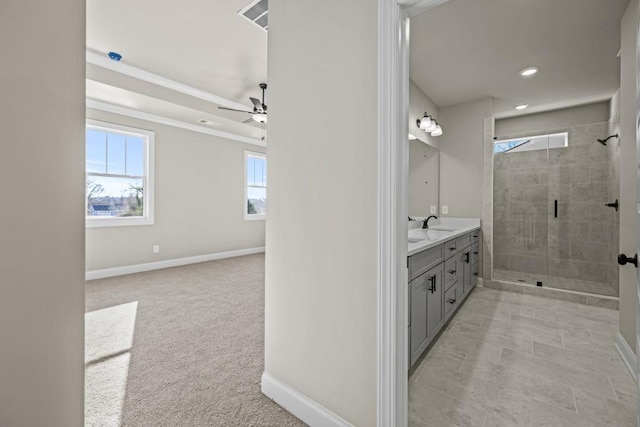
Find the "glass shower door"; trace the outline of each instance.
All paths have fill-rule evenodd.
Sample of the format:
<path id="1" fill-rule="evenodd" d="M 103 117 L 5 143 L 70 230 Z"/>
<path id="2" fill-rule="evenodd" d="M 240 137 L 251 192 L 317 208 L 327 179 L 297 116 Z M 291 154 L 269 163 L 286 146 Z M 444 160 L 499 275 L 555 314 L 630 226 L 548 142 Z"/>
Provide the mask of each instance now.
<path id="1" fill-rule="evenodd" d="M 547 280 L 549 265 L 549 231 L 548 227 L 549 205 L 549 166 L 548 162 L 549 136 L 546 132 L 541 134 L 531 135 L 516 135 L 496 141 L 494 145 L 494 279 L 525 283 L 534 285 Z"/>

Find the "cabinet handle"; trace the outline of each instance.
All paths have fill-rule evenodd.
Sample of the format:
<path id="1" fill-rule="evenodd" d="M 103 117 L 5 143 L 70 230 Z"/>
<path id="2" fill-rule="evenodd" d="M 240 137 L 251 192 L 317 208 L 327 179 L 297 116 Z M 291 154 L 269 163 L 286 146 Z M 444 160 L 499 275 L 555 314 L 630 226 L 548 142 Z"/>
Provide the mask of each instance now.
<path id="1" fill-rule="evenodd" d="M 468 252 L 467 252 L 463 255 L 465 255 L 465 263 L 467 263 L 468 264 L 470 260 L 469 261 L 469 257 L 470 253 Z"/>
<path id="2" fill-rule="evenodd" d="M 450 299 L 446 301 L 450 304 L 454 304 L 456 301 L 456 299 Z"/>
<path id="3" fill-rule="evenodd" d="M 476 251 L 475 250 L 474 255 L 478 255 L 478 252 Z"/>
<path id="4" fill-rule="evenodd" d="M 450 247 L 449 250 L 452 251 L 456 250 L 456 248 L 454 247 Z"/>
<path id="5" fill-rule="evenodd" d="M 478 276 L 478 273 L 473 273 L 474 276 Z"/>
<path id="6" fill-rule="evenodd" d="M 449 270 L 448 273 L 452 275 L 455 275 L 456 274 L 456 270 Z"/>
<path id="7" fill-rule="evenodd" d="M 430 285 L 429 290 L 432 294 L 433 293 L 436 291 L 436 277 L 435 275 L 429 278 L 429 279 L 431 283 L 431 287 Z"/>

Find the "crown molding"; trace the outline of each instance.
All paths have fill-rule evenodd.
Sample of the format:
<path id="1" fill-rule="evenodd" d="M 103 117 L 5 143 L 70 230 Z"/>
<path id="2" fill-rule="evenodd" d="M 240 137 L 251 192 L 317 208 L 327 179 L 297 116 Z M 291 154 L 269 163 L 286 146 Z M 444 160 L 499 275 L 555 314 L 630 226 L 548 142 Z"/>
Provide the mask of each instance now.
<path id="1" fill-rule="evenodd" d="M 96 100 L 86 99 L 86 107 L 98 110 L 121 115 L 129 117 L 161 124 L 219 137 L 240 142 L 254 145 L 262 147 L 266 147 L 266 141 L 264 141 L 235 134 L 205 127 L 194 124 L 157 115 Z"/>
<path id="2" fill-rule="evenodd" d="M 106 56 L 92 51 L 86 51 L 86 62 L 97 66 L 159 86 L 187 95 L 201 99 L 224 107 L 243 110 L 251 110 L 252 108 L 242 104 L 176 81 L 145 70 L 126 63 L 113 61 Z"/>

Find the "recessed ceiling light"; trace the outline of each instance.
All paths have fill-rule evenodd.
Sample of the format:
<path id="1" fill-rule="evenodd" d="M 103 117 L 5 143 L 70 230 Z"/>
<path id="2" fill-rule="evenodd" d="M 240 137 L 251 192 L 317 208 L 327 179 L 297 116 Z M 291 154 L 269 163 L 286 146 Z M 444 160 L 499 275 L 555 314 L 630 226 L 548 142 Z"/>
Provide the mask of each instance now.
<path id="1" fill-rule="evenodd" d="M 529 67 L 522 70 L 521 70 L 519 74 L 524 77 L 529 77 L 535 75 L 539 70 L 539 68 L 537 67 Z"/>
<path id="2" fill-rule="evenodd" d="M 527 108 L 528 108 L 528 104 L 523 104 L 515 106 L 515 109 L 518 110 L 523 110 Z"/>

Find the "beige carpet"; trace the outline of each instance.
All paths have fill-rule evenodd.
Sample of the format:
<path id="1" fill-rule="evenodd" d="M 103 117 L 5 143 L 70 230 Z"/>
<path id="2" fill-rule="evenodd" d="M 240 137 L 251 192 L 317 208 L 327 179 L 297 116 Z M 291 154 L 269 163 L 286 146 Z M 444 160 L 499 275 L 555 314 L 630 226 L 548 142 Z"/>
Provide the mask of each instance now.
<path id="1" fill-rule="evenodd" d="M 182 267 L 88 282 L 86 297 L 87 326 L 86 393 L 86 426 L 296 426 L 305 425 L 260 393 L 260 379 L 264 366 L 264 255 L 252 255 Z"/>

